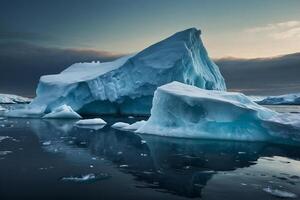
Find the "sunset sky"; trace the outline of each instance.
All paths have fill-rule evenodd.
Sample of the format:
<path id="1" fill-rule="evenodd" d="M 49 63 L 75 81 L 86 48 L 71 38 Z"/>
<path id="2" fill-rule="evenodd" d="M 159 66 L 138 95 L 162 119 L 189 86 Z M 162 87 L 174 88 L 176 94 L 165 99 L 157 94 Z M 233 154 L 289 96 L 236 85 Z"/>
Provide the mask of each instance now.
<path id="1" fill-rule="evenodd" d="M 216 60 L 225 78 L 229 89 L 249 93 L 280 94 L 288 92 L 300 92 L 300 84 L 298 76 L 300 68 L 300 0 L 158 0 L 0 0 L 0 93 L 13 93 L 34 97 L 37 84 L 41 75 L 58 73 L 72 64 L 78 62 L 104 61 L 113 60 L 123 55 L 143 50 L 150 45 L 162 40 L 177 32 L 194 26 L 202 31 L 201 37 L 211 58 Z M 281 57 L 276 57 L 279 55 L 288 55 Z"/>
<path id="2" fill-rule="evenodd" d="M 0 42 L 25 42 L 48 47 L 102 50 L 111 52 L 124 53 L 136 52 L 178 31 L 191 27 L 200 28 L 203 32 L 202 37 L 211 56 L 215 58 L 232 56 L 245 58 L 266 57 L 296 52 L 300 52 L 300 0 L 254 0 L 250 1 L 242 0 L 141 0 L 86 0 L 53 0 L 49 1 L 31 0 L 24 1 L 8 0 L 1 0 L 0 13 Z"/>

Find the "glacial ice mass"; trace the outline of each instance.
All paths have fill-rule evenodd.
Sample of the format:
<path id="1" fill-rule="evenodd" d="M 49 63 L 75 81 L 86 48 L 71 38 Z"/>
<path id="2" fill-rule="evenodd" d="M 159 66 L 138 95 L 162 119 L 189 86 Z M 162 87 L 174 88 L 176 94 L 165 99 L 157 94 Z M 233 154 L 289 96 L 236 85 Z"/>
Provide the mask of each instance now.
<path id="1" fill-rule="evenodd" d="M 22 97 L 17 95 L 7 94 L 0 94 L 0 104 L 8 104 L 23 103 L 27 103 L 31 102 L 31 99 L 30 98 Z"/>
<path id="2" fill-rule="evenodd" d="M 300 105 L 300 93 L 294 93 L 292 94 L 288 94 L 277 96 L 270 96 L 263 99 L 257 102 L 260 104 L 269 105 Z"/>
<path id="3" fill-rule="evenodd" d="M 74 64 L 59 74 L 43 76 L 40 79 L 37 90 L 37 96 L 28 107 L 28 110 L 35 110 L 39 109 L 41 114 L 46 114 L 51 112 L 58 107 L 64 105 L 68 105 L 76 112 L 80 114 L 133 114 L 140 115 L 149 114 L 152 104 L 153 94 L 157 87 L 173 81 L 177 81 L 196 86 L 202 88 L 212 90 L 226 90 L 225 82 L 216 64 L 209 58 L 205 48 L 200 38 L 200 30 L 192 28 L 177 33 L 162 41 L 155 44 L 136 54 L 123 57 L 114 61 L 102 63 L 98 62 L 86 63 L 78 63 Z M 25 110 L 22 115 L 26 114 Z"/>
<path id="4" fill-rule="evenodd" d="M 299 115 L 285 114 L 281 114 L 256 104 L 243 94 L 239 93 L 219 91 L 205 90 L 192 86 L 177 82 L 173 82 L 162 86 L 157 89 L 154 95 L 153 102 L 153 106 L 151 110 L 151 115 L 148 121 L 135 132 L 140 133 L 146 133 L 164 136 L 195 138 L 221 139 L 249 141 L 272 141 L 286 143 L 300 143 L 299 130 L 300 130 Z"/>

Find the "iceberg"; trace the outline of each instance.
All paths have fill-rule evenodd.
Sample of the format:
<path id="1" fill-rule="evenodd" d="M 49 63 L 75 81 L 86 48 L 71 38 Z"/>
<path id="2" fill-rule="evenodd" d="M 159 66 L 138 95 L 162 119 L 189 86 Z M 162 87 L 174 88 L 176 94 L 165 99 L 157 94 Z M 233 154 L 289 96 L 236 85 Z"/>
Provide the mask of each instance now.
<path id="1" fill-rule="evenodd" d="M 79 114 L 74 111 L 71 107 L 66 105 L 61 105 L 63 106 L 60 106 L 56 108 L 51 112 L 43 116 L 43 118 L 62 118 L 77 119 L 82 118 Z"/>
<path id="2" fill-rule="evenodd" d="M 151 46 L 136 54 L 123 57 L 111 62 L 107 62 L 75 63 L 65 70 L 58 74 L 42 76 L 37 87 L 37 95 L 28 108 L 33 109 L 39 108 L 45 114 L 64 104 L 69 106 L 76 112 L 83 115 L 98 114 L 119 114 L 146 115 L 150 114 L 152 103 L 153 94 L 157 87 L 173 81 L 177 81 L 192 85 L 209 90 L 226 90 L 225 82 L 221 74 L 217 65 L 209 58 L 206 50 L 200 38 L 200 30 L 192 28 L 174 34 L 168 38 Z"/>
<path id="3" fill-rule="evenodd" d="M 295 93 L 291 94 L 287 94 L 278 96 L 270 96 L 263 99 L 257 102 L 258 103 L 264 105 L 300 105 L 300 93 Z"/>
<path id="4" fill-rule="evenodd" d="M 0 94 L 0 104 L 9 104 L 24 103 L 30 103 L 32 99 L 11 94 Z"/>
<path id="5" fill-rule="evenodd" d="M 158 88 L 155 92 L 153 100 L 153 106 L 151 110 L 151 115 L 146 123 L 136 130 L 137 133 L 145 133 L 166 136 L 190 138 L 200 138 L 230 140 L 253 141 L 271 141 L 285 143 L 299 143 L 300 139 L 299 135 L 300 125 L 299 115 L 287 114 L 281 114 L 259 105 L 250 100 L 248 97 L 240 93 L 208 90 L 201 89 L 193 86 L 177 82 L 172 82 Z"/>

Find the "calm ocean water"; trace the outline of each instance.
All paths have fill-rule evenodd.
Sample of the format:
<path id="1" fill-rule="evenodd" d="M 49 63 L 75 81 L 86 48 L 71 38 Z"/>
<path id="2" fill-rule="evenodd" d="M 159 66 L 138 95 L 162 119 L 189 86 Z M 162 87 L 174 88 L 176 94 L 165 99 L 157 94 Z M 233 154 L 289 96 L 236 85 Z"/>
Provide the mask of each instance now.
<path id="1" fill-rule="evenodd" d="M 142 118 L 133 118 L 103 117 L 109 124 L 102 129 L 97 130 L 74 127 L 74 120 L 11 119 L 0 118 L 0 200 L 23 199 L 117 199 L 200 199 L 252 199 L 276 199 L 280 197 L 300 199 L 300 152 L 299 147 L 264 143 L 177 139 L 135 134 L 111 129 L 110 125 L 117 121 L 134 122 Z M 280 112 L 292 112 L 300 108 L 280 107 Z"/>

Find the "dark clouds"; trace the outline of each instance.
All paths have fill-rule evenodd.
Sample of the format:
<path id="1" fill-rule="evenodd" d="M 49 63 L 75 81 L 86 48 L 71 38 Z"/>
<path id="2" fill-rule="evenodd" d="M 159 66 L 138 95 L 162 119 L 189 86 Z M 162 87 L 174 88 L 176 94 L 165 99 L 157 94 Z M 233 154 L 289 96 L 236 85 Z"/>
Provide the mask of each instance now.
<path id="1" fill-rule="evenodd" d="M 0 93 L 12 93 L 29 96 L 33 96 L 35 93 L 36 86 L 41 75 L 58 73 L 75 62 L 87 62 L 95 60 L 106 61 L 114 60 L 122 55 L 114 54 L 109 52 L 92 50 L 70 49 L 48 48 L 26 43 L 16 42 L 7 42 L 5 43 L 0 43 Z M 264 95 L 275 94 L 280 94 L 300 91 L 300 53 L 296 53 L 279 57 L 264 59 L 242 59 L 230 58 L 215 60 L 225 78 L 228 89 L 237 91 L 241 91 L 247 94 L 260 94 Z"/>
<path id="2" fill-rule="evenodd" d="M 216 61 L 220 68 L 222 73 L 226 80 L 227 88 L 234 90 L 241 91 L 248 94 L 268 94 L 280 94 L 294 92 L 300 92 L 300 53 L 293 54 L 277 57 L 262 59 L 241 59 L 229 58 L 217 60 Z"/>
<path id="3" fill-rule="evenodd" d="M 19 42 L 7 42 L 5 43 L 0 43 L 0 93 L 14 93 L 22 95 L 30 96 L 34 95 L 36 86 L 41 75 L 57 73 L 61 71 L 70 65 L 76 62 L 85 62 L 97 60 L 104 61 L 114 60 L 122 55 L 114 54 L 104 51 L 100 51 L 76 49 L 66 49 L 42 47 L 31 44 Z"/>

